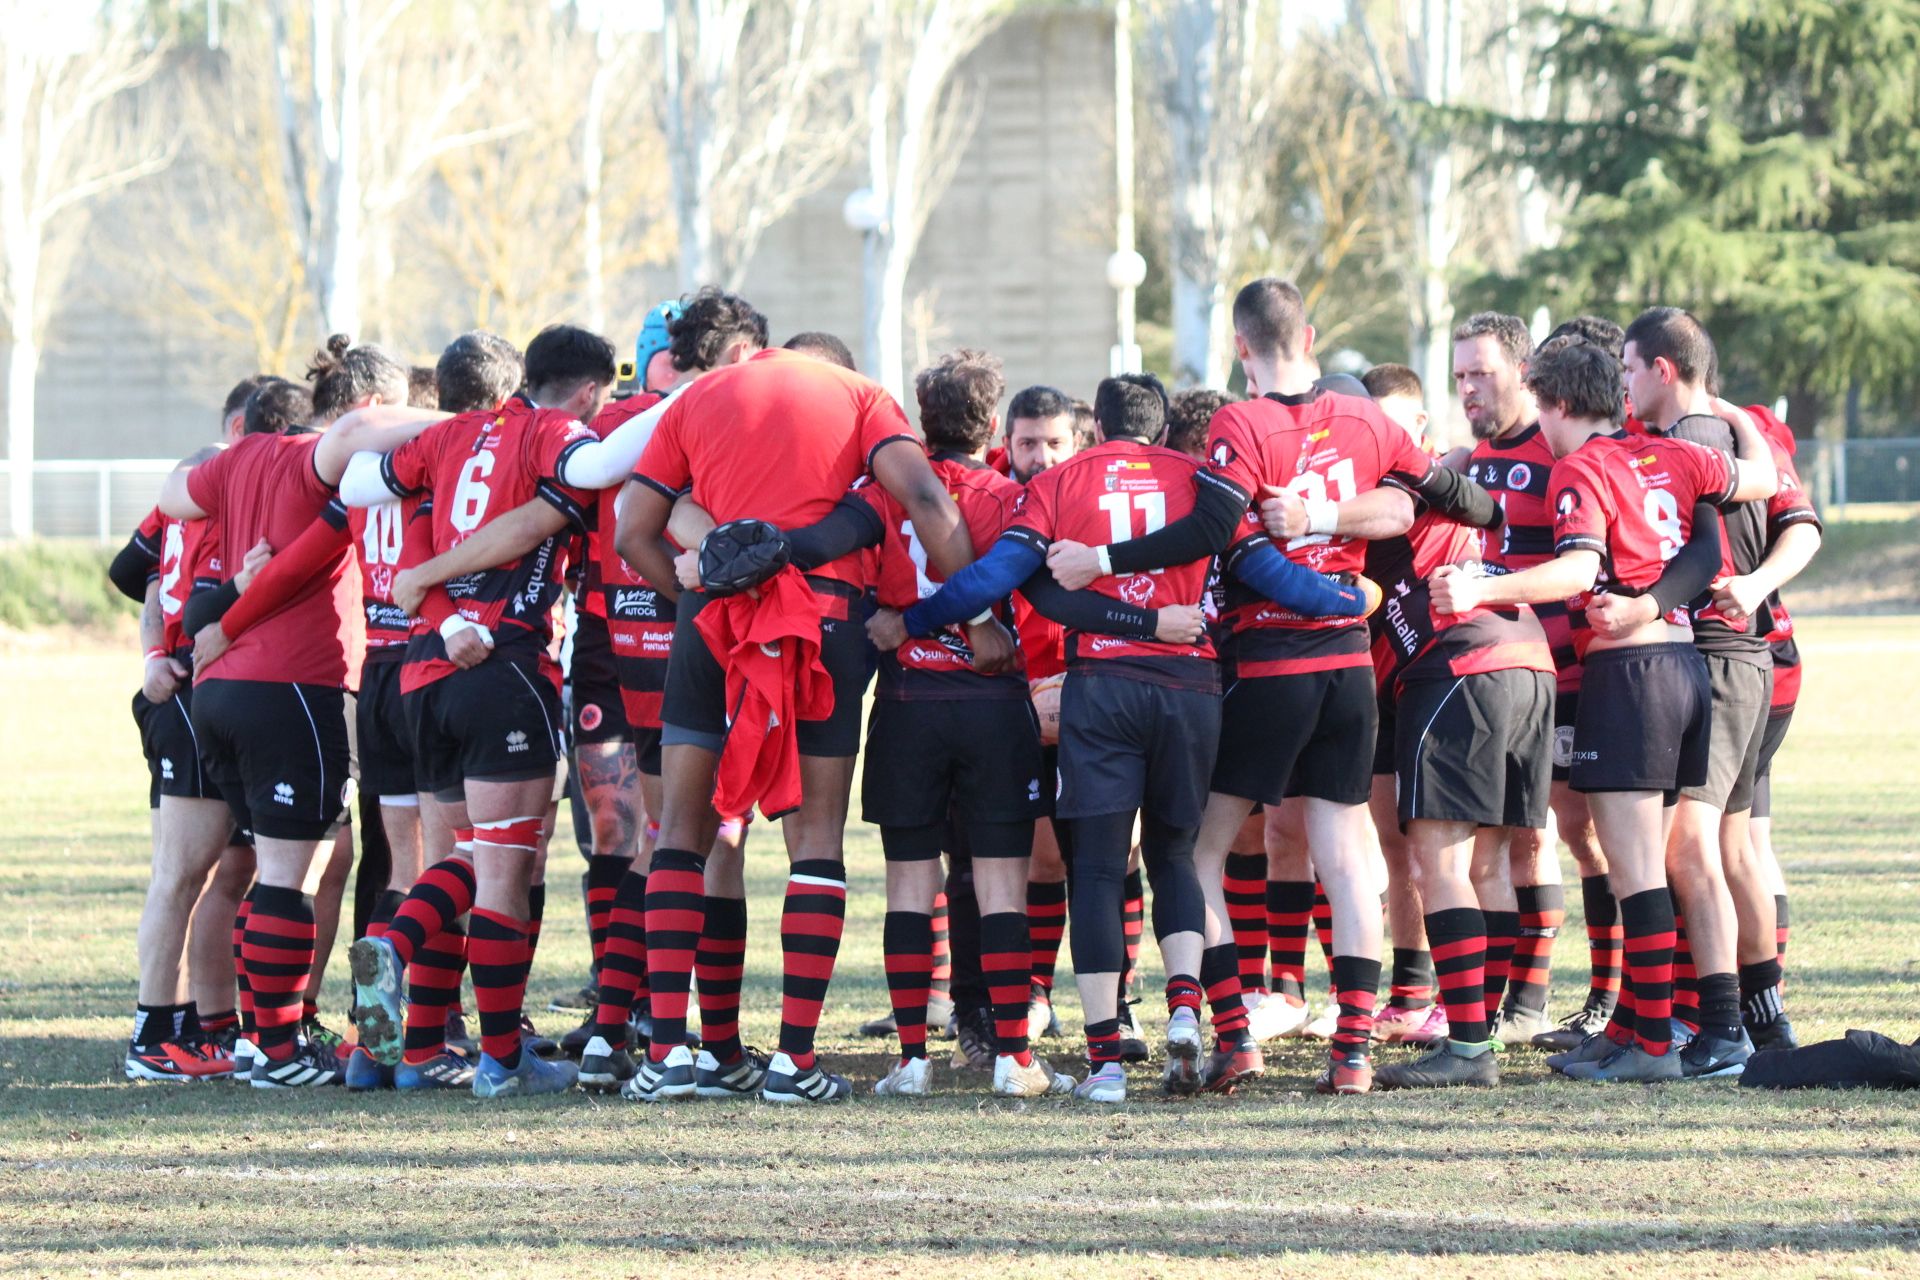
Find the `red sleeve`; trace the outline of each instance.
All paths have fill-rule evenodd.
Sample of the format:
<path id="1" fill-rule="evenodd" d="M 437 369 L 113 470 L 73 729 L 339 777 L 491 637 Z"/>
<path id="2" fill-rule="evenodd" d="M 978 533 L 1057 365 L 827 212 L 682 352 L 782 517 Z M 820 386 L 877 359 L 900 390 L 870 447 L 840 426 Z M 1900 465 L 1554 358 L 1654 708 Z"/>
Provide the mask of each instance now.
<path id="1" fill-rule="evenodd" d="M 1015 502 L 1008 532 L 1024 530 L 1034 535 L 1042 542 L 1049 542 L 1055 537 L 1054 490 L 1057 485 L 1057 472 L 1049 471 L 1038 476 L 1024 488 Z"/>
<path id="2" fill-rule="evenodd" d="M 1246 411 L 1238 405 L 1228 405 L 1216 412 L 1209 424 L 1208 470 L 1252 499 L 1260 493 L 1264 478 L 1260 472 L 1261 458 Z"/>
<path id="3" fill-rule="evenodd" d="M 437 631 L 441 624 L 456 613 L 457 609 L 443 585 L 437 585 L 428 589 L 422 603 L 418 619 Z"/>
<path id="4" fill-rule="evenodd" d="M 690 461 L 680 439 L 688 396 L 684 391 L 673 402 L 662 416 L 647 444 L 634 474 L 634 478 L 659 491 L 670 500 L 689 489 L 692 483 Z"/>
<path id="5" fill-rule="evenodd" d="M 576 419 L 544 414 L 535 419 L 523 456 L 530 470 L 528 478 L 538 495 L 560 510 L 579 528 L 585 529 L 588 508 L 592 506 L 596 493 L 564 485 L 556 478 L 561 463 L 568 452 L 597 438 L 585 424 Z"/>
<path id="6" fill-rule="evenodd" d="M 320 436 L 316 433 L 304 441 L 302 463 L 298 470 L 302 489 L 306 495 L 324 503 L 333 497 L 338 486 L 326 482 L 318 473 L 316 465 L 317 452 Z"/>
<path id="7" fill-rule="evenodd" d="M 1769 528 L 1776 537 L 1779 530 L 1794 524 L 1809 523 L 1819 526 L 1821 521 L 1800 481 L 1790 457 L 1776 443 L 1770 442 L 1778 477 L 1778 487 L 1774 496 L 1768 500 L 1767 509 Z"/>
<path id="8" fill-rule="evenodd" d="M 400 497 L 410 496 L 429 486 L 435 448 L 441 436 L 440 424 L 436 424 L 383 457 L 382 473 L 389 489 Z"/>
<path id="9" fill-rule="evenodd" d="M 1585 459 L 1575 453 L 1555 463 L 1549 478 L 1549 491 L 1553 494 L 1555 517 L 1554 523 L 1555 553 L 1560 554 L 1573 550 L 1587 550 L 1605 556 L 1607 548 L 1608 519 L 1603 499 L 1602 487 Z"/>
<path id="10" fill-rule="evenodd" d="M 1382 453 L 1382 477 L 1395 472 L 1422 481 L 1437 464 L 1431 454 L 1404 429 L 1379 415 L 1377 420 L 1369 420 L 1375 431 Z"/>
<path id="11" fill-rule="evenodd" d="M 861 449 L 866 469 L 870 471 L 873 457 L 881 446 L 897 440 L 905 440 L 919 445 L 920 441 L 899 404 L 888 392 L 876 386 L 869 390 L 863 403 L 858 406 L 859 415 L 858 428 Z"/>
<path id="12" fill-rule="evenodd" d="M 289 546 L 277 552 L 221 619 L 221 629 L 231 640 L 288 603 L 297 592 L 323 570 L 351 540 L 345 526 L 337 526 L 323 517 L 315 519 Z"/>
<path id="13" fill-rule="evenodd" d="M 191 469 L 187 479 L 188 496 L 195 506 L 210 516 L 219 515 L 221 494 L 226 471 L 230 469 L 233 449 L 222 450 L 213 457 Z"/>
<path id="14" fill-rule="evenodd" d="M 135 538 L 142 541 L 146 546 L 157 551 L 167 518 L 156 506 L 143 518 L 135 532 Z"/>

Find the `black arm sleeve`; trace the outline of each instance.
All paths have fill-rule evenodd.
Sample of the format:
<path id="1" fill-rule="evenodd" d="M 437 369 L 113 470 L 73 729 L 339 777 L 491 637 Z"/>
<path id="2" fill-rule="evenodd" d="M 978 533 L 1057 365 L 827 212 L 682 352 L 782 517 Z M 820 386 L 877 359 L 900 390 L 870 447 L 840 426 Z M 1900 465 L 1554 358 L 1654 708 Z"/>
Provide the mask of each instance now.
<path id="1" fill-rule="evenodd" d="M 858 550 L 879 545 L 885 531 L 877 511 L 868 503 L 857 498 L 844 499 L 825 517 L 813 524 L 788 533 L 792 564 L 804 571 L 809 571 Z"/>
<path id="2" fill-rule="evenodd" d="M 1042 566 L 1019 589 L 1033 607 L 1045 617 L 1074 631 L 1149 640 L 1156 638 L 1157 610 L 1147 609 L 1088 590 L 1069 591 L 1060 585 L 1049 570 Z"/>
<path id="3" fill-rule="evenodd" d="M 135 536 L 118 552 L 108 568 L 108 577 L 114 587 L 135 602 L 144 602 L 147 582 L 157 566 L 157 561 L 149 551 L 141 545 L 139 538 Z"/>
<path id="4" fill-rule="evenodd" d="M 182 625 L 184 634 L 191 640 L 208 624 L 220 620 L 239 599 L 240 593 L 236 580 L 230 580 L 213 589 L 191 593 L 184 609 Z"/>
<path id="5" fill-rule="evenodd" d="M 1648 591 L 1663 616 L 1696 598 L 1706 591 L 1722 566 L 1721 524 L 1718 510 L 1705 502 L 1694 507 L 1691 536 L 1668 562 L 1659 578 Z"/>
<path id="6" fill-rule="evenodd" d="M 1463 473 L 1437 465 L 1431 467 L 1424 478 L 1416 478 L 1404 472 L 1390 472 L 1391 477 L 1426 501 L 1431 508 L 1443 516 L 1473 528 L 1489 529 L 1498 527 L 1503 523 L 1504 515 L 1498 503 L 1488 491 Z"/>
<path id="7" fill-rule="evenodd" d="M 1189 514 L 1150 534 L 1108 546 L 1111 567 L 1115 574 L 1133 574 L 1157 567 L 1186 564 L 1218 554 L 1231 543 L 1251 499 L 1237 488 L 1206 471 L 1195 472 L 1195 506 Z"/>

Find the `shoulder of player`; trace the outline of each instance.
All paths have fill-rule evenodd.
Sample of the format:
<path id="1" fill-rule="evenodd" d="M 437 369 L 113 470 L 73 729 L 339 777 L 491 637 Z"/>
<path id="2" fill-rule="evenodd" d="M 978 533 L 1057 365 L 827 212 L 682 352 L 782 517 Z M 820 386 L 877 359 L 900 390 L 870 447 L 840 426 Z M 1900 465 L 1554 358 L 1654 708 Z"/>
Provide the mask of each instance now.
<path id="1" fill-rule="evenodd" d="M 587 426 L 595 435 L 603 438 L 619 426 L 658 404 L 663 397 L 655 392 L 643 392 L 607 404 Z"/>

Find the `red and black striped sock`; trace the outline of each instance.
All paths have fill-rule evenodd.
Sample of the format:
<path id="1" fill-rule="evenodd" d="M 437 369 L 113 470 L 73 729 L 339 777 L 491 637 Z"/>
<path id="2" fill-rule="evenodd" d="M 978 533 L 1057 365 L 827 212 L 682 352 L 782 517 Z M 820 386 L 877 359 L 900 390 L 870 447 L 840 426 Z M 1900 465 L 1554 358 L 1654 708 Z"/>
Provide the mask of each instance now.
<path id="1" fill-rule="evenodd" d="M 1621 988 L 1621 956 L 1623 932 L 1619 922 L 1618 904 L 1611 890 L 1609 878 L 1605 873 L 1582 878 L 1582 896 L 1590 958 L 1590 987 L 1588 1003 L 1603 1007 L 1617 999 Z"/>
<path id="2" fill-rule="evenodd" d="M 1121 1035 L 1119 1019 L 1114 1017 L 1086 1024 L 1085 1030 L 1087 1041 L 1087 1055 L 1090 1066 L 1096 1071 L 1107 1064 L 1119 1064 Z"/>
<path id="3" fill-rule="evenodd" d="M 1067 916 L 1067 886 L 1065 882 L 1030 881 L 1027 890 L 1029 933 L 1031 944 L 1031 982 L 1050 994 L 1053 988 L 1058 958 L 1065 932 Z"/>
<path id="4" fill-rule="evenodd" d="M 1477 908 L 1454 908 L 1428 913 L 1424 920 L 1440 997 L 1448 1018 L 1449 1038 L 1464 1044 L 1480 1044 L 1490 1039 L 1490 1013 L 1485 999 L 1487 939 L 1483 913 Z"/>
<path id="5" fill-rule="evenodd" d="M 633 864 L 632 859 L 610 855 L 596 854 L 588 858 L 584 891 L 591 957 L 594 971 L 598 973 L 603 963 L 607 947 L 611 918 L 620 886 Z"/>
<path id="6" fill-rule="evenodd" d="M 673 1048 L 684 1044 L 692 972 L 699 939 L 704 929 L 704 858 L 696 852 L 661 847 L 655 851 L 645 882 L 646 918 L 646 959 L 654 1037 L 647 1053 L 656 1062 L 663 1060 Z"/>
<path id="7" fill-rule="evenodd" d="M 1548 1006 L 1551 972 L 1551 954 L 1559 929 L 1565 918 L 1564 888 L 1558 883 L 1515 887 L 1519 913 L 1517 944 L 1512 956 L 1508 985 L 1512 1007 L 1542 1014 Z"/>
<path id="8" fill-rule="evenodd" d="M 1403 1010 L 1422 1010 L 1433 1006 L 1436 977 L 1435 962 L 1431 951 L 1408 948 L 1393 947 L 1388 1008 Z"/>
<path id="9" fill-rule="evenodd" d="M 529 892 L 529 908 L 530 912 L 528 924 L 529 946 L 529 963 L 538 946 L 542 928 L 545 900 L 545 883 L 530 885 Z"/>
<path id="10" fill-rule="evenodd" d="M 1166 1005 L 1169 1015 L 1183 1008 L 1191 1010 L 1197 1017 L 1201 1009 L 1205 994 L 1200 982 L 1195 976 L 1186 974 L 1174 974 L 1167 977 L 1165 988 Z"/>
<path id="11" fill-rule="evenodd" d="M 1333 964 L 1334 954 L 1332 908 L 1322 883 L 1316 880 L 1314 887 L 1314 898 L 1312 908 L 1312 923 L 1328 973 L 1330 993 L 1337 993 L 1338 984 L 1333 974 Z"/>
<path id="12" fill-rule="evenodd" d="M 996 1050 L 999 1054 L 1013 1055 L 1022 1066 L 1031 1065 L 1027 1018 L 1031 987 L 1031 950 L 1027 917 L 1022 912 L 999 912 L 982 916 L 980 924 L 982 977 L 987 989 L 995 1027 Z"/>
<path id="13" fill-rule="evenodd" d="M 315 925 L 311 900 L 296 887 L 262 885 L 255 888 L 243 943 L 244 958 L 251 985 L 259 1050 L 270 1060 L 280 1061 L 293 1056 L 303 997 L 314 959 Z"/>
<path id="14" fill-rule="evenodd" d="M 1371 1037 L 1382 966 L 1377 959 L 1335 955 L 1331 963 L 1335 996 L 1338 1008 L 1336 1027 L 1331 1037 L 1331 1049 L 1337 1053 L 1365 1052 Z"/>
<path id="15" fill-rule="evenodd" d="M 241 1035 L 251 1041 L 258 1035 L 253 993 L 245 961 L 244 942 L 247 923 L 251 913 L 254 888 L 239 903 L 232 931 L 232 944 L 235 964 L 237 997 L 240 1020 Z"/>
<path id="16" fill-rule="evenodd" d="M 403 1062 L 419 1066 L 446 1052 L 446 1029 L 450 1014 L 459 1005 L 461 980 L 467 966 L 468 937 L 457 921 L 417 950 L 406 972 L 408 1001 L 405 1017 Z"/>
<path id="17" fill-rule="evenodd" d="M 404 892 L 389 888 L 379 892 L 368 918 L 365 936 L 376 938 L 385 936 L 395 913 L 407 897 Z"/>
<path id="18" fill-rule="evenodd" d="M 1498 1018 L 1508 981 L 1519 928 L 1519 916 L 1516 911 L 1482 910 L 1487 939 L 1485 1000 L 1488 1018 Z"/>
<path id="19" fill-rule="evenodd" d="M 199 1018 L 200 1026 L 205 1033 L 212 1035 L 238 1027 L 239 1022 L 237 1010 L 231 1009 L 202 1014 Z"/>
<path id="20" fill-rule="evenodd" d="M 932 938 L 931 953 L 932 965 L 931 984 L 934 989 L 947 990 L 951 987 L 953 964 L 949 902 L 948 897 L 944 890 L 936 894 L 931 917 Z"/>
<path id="21" fill-rule="evenodd" d="M 522 1045 L 521 1028 L 525 985 L 531 951 L 529 922 L 476 907 L 470 914 L 469 960 L 479 1020 L 482 1051 L 510 1071 L 519 1065 Z"/>
<path id="22" fill-rule="evenodd" d="M 457 856 L 447 858 L 427 868 L 399 908 L 395 912 L 385 936 L 403 965 L 409 963 L 417 950 L 472 908 L 476 886 L 474 870 L 470 861 Z"/>
<path id="23" fill-rule="evenodd" d="M 778 1046 L 802 1071 L 814 1065 L 814 1039 L 843 933 L 846 897 L 844 863 L 829 859 L 807 859 L 793 862 L 784 901 L 781 928 L 783 960 L 782 1009 Z"/>
<path id="24" fill-rule="evenodd" d="M 1675 938 L 1672 961 L 1672 1016 L 1697 1034 L 1700 1023 L 1698 975 L 1689 941 L 1684 912 L 1676 895 L 1669 889 L 1669 899 L 1674 921 Z"/>
<path id="25" fill-rule="evenodd" d="M 595 1013 L 595 1034 L 617 1049 L 626 1046 L 628 1019 L 647 968 L 647 875 L 631 866 L 621 877 L 606 911 L 607 927 L 598 976 L 598 1003 Z"/>
<path id="26" fill-rule="evenodd" d="M 1224 1043 L 1234 1041 L 1247 1028 L 1248 1020 L 1245 1004 L 1241 962 L 1242 955 L 1234 943 L 1223 943 L 1203 949 L 1200 970 L 1200 978 L 1210 1010 L 1212 1027 L 1217 1041 Z"/>
<path id="27" fill-rule="evenodd" d="M 1674 961 L 1676 933 L 1672 901 L 1666 889 L 1652 889 L 1622 898 L 1619 904 L 1625 933 L 1624 951 L 1626 986 L 1632 993 L 1635 1038 L 1647 1052 L 1658 1055 L 1670 1050 Z"/>
<path id="28" fill-rule="evenodd" d="M 1130 987 L 1134 979 L 1144 931 L 1145 908 L 1144 897 L 1144 880 L 1141 870 L 1137 867 L 1128 871 L 1123 882 L 1122 931 L 1125 953 L 1125 967 L 1122 973 L 1122 990 Z"/>
<path id="29" fill-rule="evenodd" d="M 1267 885 L 1267 919 L 1272 971 L 1270 990 L 1298 1001 L 1304 1001 L 1305 954 L 1316 886 L 1311 882 L 1268 880 Z"/>
<path id="30" fill-rule="evenodd" d="M 1266 888 L 1265 875 L 1266 859 L 1263 852 L 1245 853 L 1229 852 L 1226 857 L 1223 884 L 1227 913 L 1243 990 L 1265 990 L 1267 947 Z"/>
<path id="31" fill-rule="evenodd" d="M 705 901 L 705 921 L 695 960 L 703 1045 L 723 1064 L 737 1060 L 743 1052 L 739 1023 L 748 929 L 748 912 L 746 899 L 708 896 Z"/>
<path id="32" fill-rule="evenodd" d="M 932 966 L 933 933 L 930 916 L 919 912 L 887 911 L 883 923 L 883 965 L 903 1058 L 926 1058 L 927 1012 Z"/>
<path id="33" fill-rule="evenodd" d="M 1787 895 L 1774 895 L 1776 914 L 1776 959 L 1783 962 L 1788 948 L 1790 931 L 1788 899 Z"/>

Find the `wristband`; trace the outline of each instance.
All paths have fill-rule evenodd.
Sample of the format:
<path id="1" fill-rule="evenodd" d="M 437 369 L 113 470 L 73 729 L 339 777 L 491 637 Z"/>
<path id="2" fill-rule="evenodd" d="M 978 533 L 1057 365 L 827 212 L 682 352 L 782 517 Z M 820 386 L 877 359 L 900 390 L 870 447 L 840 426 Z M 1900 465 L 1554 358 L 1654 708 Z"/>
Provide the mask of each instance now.
<path id="1" fill-rule="evenodd" d="M 166 649 L 159 647 L 155 647 L 146 651 L 145 656 L 145 661 L 151 661 L 157 658 L 164 659 L 170 656 Z"/>
<path id="2" fill-rule="evenodd" d="M 493 640 L 490 631 L 485 627 L 466 618 L 456 612 L 443 621 L 438 628 L 444 641 L 449 641 L 463 630 L 471 628 L 478 632 L 481 640 L 489 649 L 493 648 Z"/>
<path id="3" fill-rule="evenodd" d="M 1306 512 L 1308 533 L 1316 535 L 1329 535 L 1335 533 L 1338 522 L 1338 503 L 1328 499 L 1317 499 L 1307 498 L 1302 500 Z"/>
<path id="4" fill-rule="evenodd" d="M 968 620 L 963 625 L 974 626 L 985 624 L 993 619 L 993 614 L 991 606 Z"/>
<path id="5" fill-rule="evenodd" d="M 1105 545 L 1094 548 L 1097 563 L 1102 576 L 1113 576 L 1113 572 L 1109 548 Z"/>

